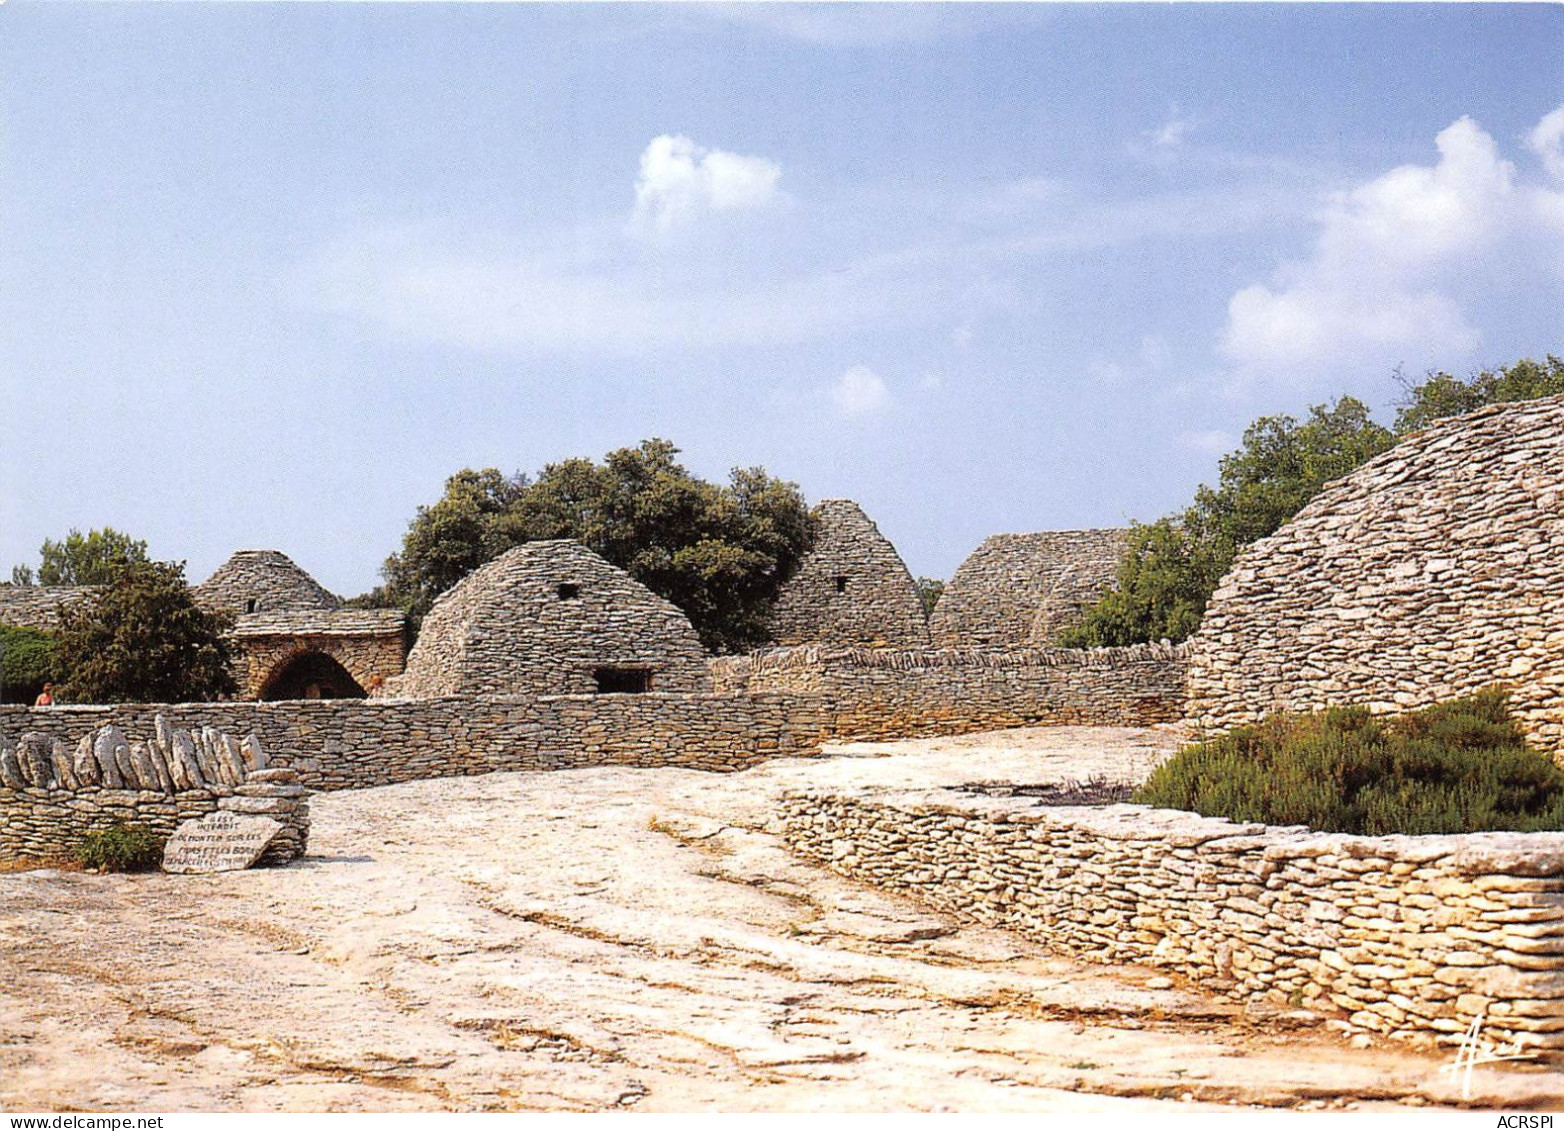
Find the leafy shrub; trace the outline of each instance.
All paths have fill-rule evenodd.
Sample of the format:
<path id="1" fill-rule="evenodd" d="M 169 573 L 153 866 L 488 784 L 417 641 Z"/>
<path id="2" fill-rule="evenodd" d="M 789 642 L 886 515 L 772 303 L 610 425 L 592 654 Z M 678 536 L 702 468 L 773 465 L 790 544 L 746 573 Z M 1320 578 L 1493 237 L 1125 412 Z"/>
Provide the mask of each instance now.
<path id="1" fill-rule="evenodd" d="M 192 702 L 220 698 L 236 691 L 231 647 L 224 635 L 231 626 L 227 618 L 199 607 L 185 580 L 183 563 L 131 562 L 117 566 L 111 581 L 85 600 L 62 608 L 56 660 L 57 677 L 64 682 L 60 697 L 69 702 Z"/>
<path id="2" fill-rule="evenodd" d="M 28 628 L 0 625 L 0 701 L 31 704 L 44 683 L 55 679 L 55 638 L 50 633 Z"/>
<path id="3" fill-rule="evenodd" d="M 157 868 L 161 862 L 164 841 L 150 830 L 140 826 L 117 823 L 107 829 L 86 834 L 77 849 L 76 858 L 85 869 L 118 872 L 148 871 Z"/>
<path id="4" fill-rule="evenodd" d="M 1370 835 L 1448 833 L 1494 830 L 1532 831 L 1564 829 L 1564 772 L 1546 756 L 1530 748 L 1509 714 L 1505 692 L 1494 687 L 1465 698 L 1393 718 L 1374 717 L 1363 707 L 1340 708 L 1310 715 L 1280 713 L 1211 741 L 1188 747 L 1158 769 L 1135 795 L 1135 802 L 1248 822 L 1308 826 L 1315 830 Z"/>

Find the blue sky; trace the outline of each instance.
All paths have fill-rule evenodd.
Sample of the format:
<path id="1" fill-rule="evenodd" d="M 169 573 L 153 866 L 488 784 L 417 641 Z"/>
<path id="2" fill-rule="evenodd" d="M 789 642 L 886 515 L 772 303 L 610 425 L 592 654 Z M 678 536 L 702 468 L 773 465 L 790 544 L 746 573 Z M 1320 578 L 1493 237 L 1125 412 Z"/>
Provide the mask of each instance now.
<path id="1" fill-rule="evenodd" d="M 987 533 L 1147 521 L 1184 504 L 1251 419 L 1353 392 L 1391 416 L 1395 367 L 1458 371 L 1564 350 L 1564 9 L 1550 6 L 987 6 L 74 5 L 11 0 L 0 16 L 0 566 L 35 560 L 42 539 L 106 524 L 135 533 L 200 580 L 237 547 L 279 547 L 338 592 L 367 590 L 415 511 L 461 466 L 525 470 L 662 435 L 704 476 L 757 463 L 819 497 L 857 498 L 920 574 L 946 577 Z"/>

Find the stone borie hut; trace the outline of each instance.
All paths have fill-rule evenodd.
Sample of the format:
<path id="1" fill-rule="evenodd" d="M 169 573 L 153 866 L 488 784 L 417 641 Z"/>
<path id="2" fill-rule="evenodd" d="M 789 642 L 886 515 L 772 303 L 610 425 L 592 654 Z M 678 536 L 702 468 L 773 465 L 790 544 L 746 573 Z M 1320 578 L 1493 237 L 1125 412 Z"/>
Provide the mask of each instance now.
<path id="1" fill-rule="evenodd" d="M 387 693 L 399 696 L 584 694 L 651 691 L 702 692 L 710 690 L 705 653 L 685 613 L 576 541 L 549 540 L 524 543 L 481 567 L 441 595 L 425 619 L 404 675 L 387 683 Z"/>
<path id="2" fill-rule="evenodd" d="M 935 647 L 1014 648 L 1051 645 L 1055 634 L 1077 621 L 1083 610 L 1115 585 L 1117 565 L 1126 547 L 1128 531 L 1114 529 L 994 535 L 984 540 L 959 568 L 944 591 L 930 618 L 930 630 Z"/>
<path id="3" fill-rule="evenodd" d="M 1308 711 L 1361 702 L 1380 712 L 1399 712 L 1447 700 L 1495 683 L 1509 687 L 1513 711 L 1531 740 L 1558 756 L 1564 749 L 1564 396 L 1491 407 L 1436 423 L 1324 488 L 1289 524 L 1245 549 L 1210 600 L 1201 628 L 1189 641 L 1190 716 L 1210 731 L 1228 729 L 1281 709 Z"/>
<path id="4" fill-rule="evenodd" d="M 821 501 L 812 511 L 817 523 L 816 542 L 797 573 L 780 591 L 771 626 L 777 645 L 822 643 L 918 649 L 929 647 L 928 624 L 916 583 L 896 550 L 855 502 L 841 498 Z"/>
<path id="5" fill-rule="evenodd" d="M 401 672 L 405 655 L 402 612 L 392 609 L 344 609 L 340 598 L 326 590 L 286 555 L 274 550 L 240 550 L 192 591 L 197 601 L 208 610 L 224 612 L 235 618 L 232 636 L 240 654 L 240 696 L 249 699 L 360 698 L 377 678 L 386 679 Z"/>

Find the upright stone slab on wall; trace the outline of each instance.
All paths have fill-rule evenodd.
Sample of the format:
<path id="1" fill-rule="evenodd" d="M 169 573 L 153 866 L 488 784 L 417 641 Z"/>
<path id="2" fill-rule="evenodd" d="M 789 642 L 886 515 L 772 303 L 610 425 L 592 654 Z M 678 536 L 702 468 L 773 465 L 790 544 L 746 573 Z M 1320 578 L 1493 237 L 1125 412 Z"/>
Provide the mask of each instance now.
<path id="1" fill-rule="evenodd" d="M 604 765 L 671 766 L 718 772 L 744 769 L 772 757 L 815 756 L 827 726 L 818 697 L 773 695 L 653 694 L 408 699 L 356 699 L 0 708 L 0 752 L 6 739 L 31 732 L 73 743 L 84 732 L 111 725 L 131 734 L 152 731 L 159 716 L 176 729 L 258 734 L 272 768 L 291 767 L 301 784 L 320 790 L 363 788 L 424 779 L 501 772 L 552 770 Z"/>
<path id="2" fill-rule="evenodd" d="M 48 711 L 22 712 L 61 724 L 54 734 L 28 730 L 16 738 L 0 733 L 0 858 L 41 858 L 70 855 L 85 834 L 121 823 L 139 825 L 166 837 L 181 823 L 218 811 L 276 820 L 282 827 L 261 857 L 263 863 L 283 863 L 304 854 L 310 826 L 306 792 L 292 768 L 270 765 L 262 743 L 252 734 L 243 740 L 196 722 L 188 729 L 176 727 L 161 713 L 136 720 L 140 724 L 128 732 L 103 717 L 77 714 L 67 708 L 53 718 Z M 147 735 L 144 740 L 127 737 L 134 732 Z"/>
<path id="3" fill-rule="evenodd" d="M 1052 645 L 1058 632 L 1076 621 L 1083 610 L 1113 586 L 1119 561 L 1127 545 L 1128 531 L 1114 529 L 994 535 L 986 539 L 958 569 L 935 606 L 930 619 L 930 633 L 935 647 L 1011 648 Z"/>
<path id="4" fill-rule="evenodd" d="M 552 540 L 524 543 L 479 568 L 439 597 L 424 622 L 403 676 L 388 682 L 387 694 L 400 696 L 589 694 L 600 690 L 599 671 L 647 672 L 650 691 L 699 692 L 709 689 L 705 652 L 685 613 L 576 541 Z"/>
<path id="5" fill-rule="evenodd" d="M 856 503 L 845 499 L 822 500 L 812 511 L 817 524 L 816 542 L 795 576 L 780 591 L 772 621 L 773 636 L 780 645 L 820 643 L 908 648 L 927 647 L 929 640 L 927 620 L 915 581 L 895 549 Z"/>
<path id="6" fill-rule="evenodd" d="M 1189 641 L 1190 720 L 1210 732 L 1224 730 L 1280 709 L 1307 711 L 1361 702 L 1385 714 L 1419 708 L 1498 683 L 1508 686 L 1516 715 L 1531 740 L 1557 756 L 1564 753 L 1564 396 L 1492 407 L 1435 424 L 1328 486 L 1287 525 L 1244 550 L 1211 599 L 1199 632 Z"/>

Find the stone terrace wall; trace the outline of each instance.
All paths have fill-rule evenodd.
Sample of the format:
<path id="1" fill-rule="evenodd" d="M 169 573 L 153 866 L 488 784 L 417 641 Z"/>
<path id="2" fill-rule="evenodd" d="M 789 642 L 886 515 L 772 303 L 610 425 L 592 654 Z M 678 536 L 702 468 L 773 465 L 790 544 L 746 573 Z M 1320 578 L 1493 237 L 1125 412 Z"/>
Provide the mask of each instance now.
<path id="1" fill-rule="evenodd" d="M 1127 543 L 1127 530 L 1107 529 L 992 535 L 960 565 L 929 617 L 932 642 L 938 648 L 1049 646 L 1058 631 L 1074 622 L 1084 608 L 1114 585 L 1118 563 Z"/>
<path id="2" fill-rule="evenodd" d="M 718 691 L 806 695 L 822 702 L 831 737 L 880 739 L 958 733 L 1027 725 L 1086 725 L 1141 726 L 1176 721 L 1181 717 L 1185 695 L 1183 650 L 1176 645 L 1143 645 L 1126 648 L 1084 650 L 1036 649 L 1001 652 L 970 650 L 906 651 L 810 646 L 715 659 L 710 664 Z"/>
<path id="3" fill-rule="evenodd" d="M 910 648 L 927 647 L 930 639 L 925 611 L 917 586 L 899 554 L 857 504 L 847 499 L 823 500 L 812 512 L 819 526 L 814 547 L 779 595 L 770 627 L 778 644 L 822 643 Z"/>
<path id="4" fill-rule="evenodd" d="M 1476 1014 L 1485 1013 L 1485 1036 L 1543 1050 L 1564 1049 L 1564 833 L 1366 838 L 1248 825 L 1135 806 L 1047 808 L 1028 800 L 941 790 L 922 793 L 858 791 L 799 793 L 784 797 L 779 819 L 790 847 L 847 875 L 908 893 L 967 920 L 1008 928 L 1096 961 L 1135 961 L 1168 968 L 1230 995 L 1306 1002 L 1316 1008 L 1340 1008 L 1356 1028 L 1412 1039 L 1458 1038 Z"/>
<path id="5" fill-rule="evenodd" d="M 0 859 L 68 856 L 86 833 L 106 829 L 115 823 L 138 824 L 166 838 L 185 820 L 197 819 L 217 809 L 272 818 L 285 826 L 260 859 L 262 863 L 284 863 L 305 854 L 309 828 L 308 804 L 291 768 L 269 766 L 262 744 L 252 735 L 243 741 L 211 729 L 179 730 L 160 715 L 144 733 L 146 739 L 132 741 L 116 726 L 78 725 L 68 736 L 28 733 L 16 740 L 0 735 Z"/>
<path id="6" fill-rule="evenodd" d="M 817 754 L 825 726 L 817 700 L 767 695 L 726 696 L 654 694 L 501 698 L 386 699 L 0 708 L 0 736 L 36 731 L 74 743 L 84 731 L 111 723 L 130 733 L 147 733 L 161 714 L 175 727 L 258 734 L 273 764 L 295 768 L 302 783 L 320 790 L 369 787 L 419 779 L 510 771 L 563 769 L 599 765 L 674 766 L 717 771 L 740 770 L 771 757 Z"/>
<path id="7" fill-rule="evenodd" d="M 96 587 L 86 586 L 26 586 L 0 584 L 0 624 L 57 632 L 59 625 L 58 607 L 63 604 L 71 604 L 84 599 L 92 594 Z"/>
<path id="8" fill-rule="evenodd" d="M 1564 748 L 1564 397 L 1487 408 L 1419 432 L 1325 489 L 1288 524 L 1243 552 L 1212 598 L 1199 631 L 1190 641 L 1190 717 L 1199 726 L 1214 731 L 1253 721 L 1274 709 L 1311 710 L 1359 701 L 1385 713 L 1422 707 L 1496 683 L 1508 685 L 1515 714 L 1533 742 L 1559 756 Z"/>

